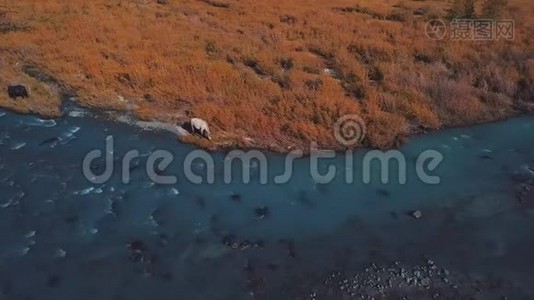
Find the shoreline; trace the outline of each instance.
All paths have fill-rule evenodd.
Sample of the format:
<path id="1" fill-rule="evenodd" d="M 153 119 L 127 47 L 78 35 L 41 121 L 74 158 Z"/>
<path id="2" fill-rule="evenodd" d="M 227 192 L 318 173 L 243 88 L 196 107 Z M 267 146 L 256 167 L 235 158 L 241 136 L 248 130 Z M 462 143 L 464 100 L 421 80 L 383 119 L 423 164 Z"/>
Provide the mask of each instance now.
<path id="1" fill-rule="evenodd" d="M 112 122 L 116 122 L 139 128 L 148 131 L 164 131 L 175 135 L 178 143 L 188 144 L 210 152 L 220 152 L 227 153 L 234 150 L 249 151 L 257 150 L 270 152 L 277 155 L 290 153 L 292 151 L 302 151 L 304 157 L 311 155 L 309 150 L 326 151 L 333 151 L 337 154 L 350 150 L 354 151 L 365 150 L 389 150 L 398 149 L 410 142 L 411 138 L 418 138 L 430 134 L 437 134 L 441 132 L 449 130 L 466 128 L 504 122 L 516 118 L 525 118 L 534 117 L 534 110 L 530 111 L 518 111 L 518 113 L 499 119 L 478 122 L 465 125 L 445 127 L 433 130 L 420 131 L 403 137 L 399 141 L 395 146 L 384 148 L 370 147 L 366 146 L 358 147 L 340 147 L 339 144 L 330 148 L 299 148 L 285 149 L 280 145 L 275 145 L 278 147 L 260 146 L 241 146 L 236 144 L 232 145 L 225 143 L 215 144 L 196 136 L 192 135 L 179 125 L 155 120 L 149 121 L 143 119 L 125 110 L 113 109 L 102 109 L 91 107 L 85 107 L 78 104 L 74 97 L 62 97 L 59 116 L 49 115 L 36 112 L 22 112 L 16 109 L 0 106 L 0 110 L 22 116 L 33 116 L 45 120 L 55 120 L 63 118 L 67 116 L 74 117 L 69 114 L 72 112 L 79 112 L 85 114 L 80 117 L 98 118 L 101 117 Z M 314 142 L 310 141 L 311 146 Z"/>
<path id="2" fill-rule="evenodd" d="M 313 149 L 309 146 L 318 141 L 300 142 L 300 146 L 293 144 L 288 146 L 281 143 L 260 142 L 238 132 L 226 131 L 217 133 L 217 128 L 212 128 L 214 142 L 192 135 L 180 125 L 186 122 L 190 119 L 186 112 L 180 110 L 172 114 L 166 113 L 151 113 L 143 116 L 134 100 L 122 98 L 120 105 L 114 104 L 103 105 L 96 97 L 84 97 L 83 103 L 79 102 L 80 96 L 77 90 L 46 70 L 32 63 L 25 63 L 25 70 L 31 70 L 31 73 L 22 71 L 32 82 L 29 86 L 34 87 L 38 85 L 40 89 L 44 88 L 49 91 L 56 91 L 46 95 L 46 102 L 57 103 L 57 106 L 44 110 L 39 106 L 43 99 L 34 103 L 28 102 L 33 101 L 32 97 L 18 100 L 9 99 L 10 107 L 0 101 L 0 109 L 23 115 L 32 115 L 44 119 L 55 119 L 63 117 L 68 113 L 69 109 L 79 109 L 86 110 L 95 115 L 103 115 L 107 118 L 139 127 L 150 126 L 174 133 L 179 142 L 193 145 L 199 148 L 213 152 L 239 150 L 248 151 L 252 150 L 267 151 L 279 154 L 286 154 L 296 150 L 302 151 L 304 156 L 308 156 L 311 150 L 332 150 L 336 153 L 349 150 L 370 149 L 388 150 L 403 147 L 411 138 L 450 129 L 460 128 L 505 121 L 511 118 L 527 116 L 534 116 L 534 103 L 519 101 L 510 109 L 493 118 L 455 126 L 444 126 L 433 129 L 418 127 L 407 129 L 408 134 L 399 134 L 385 147 L 373 147 L 366 139 L 360 146 L 350 147 L 345 146 L 333 138 L 334 143 Z M 26 102 L 22 109 L 16 106 L 21 100 Z M 336 124 L 332 124 L 330 132 L 333 137 Z M 37 97 L 44 97 L 42 93 L 38 93 Z M 170 118 L 177 123 L 169 122 Z"/>

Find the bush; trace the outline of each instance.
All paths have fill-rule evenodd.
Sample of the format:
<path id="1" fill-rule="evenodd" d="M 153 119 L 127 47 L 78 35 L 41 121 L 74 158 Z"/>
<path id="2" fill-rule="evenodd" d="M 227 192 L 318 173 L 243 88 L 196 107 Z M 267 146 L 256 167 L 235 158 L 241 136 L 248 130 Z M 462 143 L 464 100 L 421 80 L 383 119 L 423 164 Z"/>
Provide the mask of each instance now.
<path id="1" fill-rule="evenodd" d="M 368 76 L 369 80 L 377 82 L 382 82 L 384 78 L 384 75 L 381 69 L 377 66 L 373 66 L 369 68 L 368 72 Z"/>
<path id="2" fill-rule="evenodd" d="M 228 3 L 222 2 L 211 0 L 201 0 L 204 2 L 214 7 L 221 8 L 229 8 L 230 6 L 230 4 Z"/>
<path id="3" fill-rule="evenodd" d="M 294 62 L 292 58 L 287 58 L 285 59 L 281 59 L 280 62 L 281 67 L 286 70 L 291 70 L 294 66 Z"/>
<path id="4" fill-rule="evenodd" d="M 314 91 L 318 91 L 321 87 L 323 84 L 322 80 L 320 79 L 316 79 L 314 80 L 307 80 L 305 81 L 305 85 L 309 90 Z"/>
<path id="5" fill-rule="evenodd" d="M 465 12 L 464 1 L 462 0 L 453 0 L 448 11 L 448 17 L 451 19 L 461 18 L 464 16 Z"/>
<path id="6" fill-rule="evenodd" d="M 292 25 L 296 23 L 297 21 L 296 17 L 289 15 L 285 15 L 280 17 L 280 22 L 285 23 Z"/>
<path id="7" fill-rule="evenodd" d="M 398 9 L 396 10 L 395 10 L 388 15 L 387 15 L 386 19 L 392 21 L 402 22 L 406 21 L 409 15 L 408 11 L 405 9 Z"/>
<path id="8" fill-rule="evenodd" d="M 207 41 L 205 47 L 206 54 L 210 57 L 217 57 L 219 56 L 221 51 L 220 50 L 213 41 Z"/>
<path id="9" fill-rule="evenodd" d="M 477 0 L 453 0 L 449 9 L 448 16 L 451 19 L 474 18 L 476 17 L 476 13 L 475 6 Z"/>
<path id="10" fill-rule="evenodd" d="M 464 6 L 465 8 L 465 12 L 464 17 L 467 18 L 475 18 L 476 16 L 475 8 L 475 4 L 477 0 L 465 0 Z"/>
<path id="11" fill-rule="evenodd" d="M 503 14 L 508 4 L 508 0 L 485 0 L 482 7 L 482 16 L 486 18 L 492 19 L 496 19 L 501 17 Z"/>

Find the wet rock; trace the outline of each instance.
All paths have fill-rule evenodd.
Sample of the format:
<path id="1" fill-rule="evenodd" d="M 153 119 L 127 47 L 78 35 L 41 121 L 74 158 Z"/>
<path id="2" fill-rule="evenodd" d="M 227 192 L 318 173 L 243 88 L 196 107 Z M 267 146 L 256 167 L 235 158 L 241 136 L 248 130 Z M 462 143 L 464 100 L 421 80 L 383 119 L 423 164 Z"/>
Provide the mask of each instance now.
<path id="1" fill-rule="evenodd" d="M 516 196 L 522 206 L 529 208 L 534 208 L 534 181 L 528 183 L 522 184 L 519 186 L 517 188 Z"/>
<path id="2" fill-rule="evenodd" d="M 134 240 L 128 244 L 128 248 L 130 252 L 129 257 L 128 257 L 130 261 L 135 262 L 143 262 L 147 260 L 147 250 L 144 243 L 142 241 L 138 240 Z"/>
<path id="3" fill-rule="evenodd" d="M 116 216 L 120 216 L 122 211 L 122 207 L 121 200 L 119 199 L 115 200 L 112 200 L 111 205 L 111 212 Z"/>
<path id="4" fill-rule="evenodd" d="M 385 265 L 370 264 L 356 270 L 334 271 L 326 275 L 321 281 L 310 284 L 309 282 L 303 283 L 307 291 L 295 298 L 304 299 L 429 299 L 438 297 L 440 299 L 488 299 L 488 296 L 493 296 L 496 292 L 484 293 L 492 283 L 490 281 L 486 282 L 458 273 L 437 271 L 444 269 L 439 267 L 429 258 L 425 264 L 407 265 L 397 262 Z"/>
<path id="5" fill-rule="evenodd" d="M 253 244 L 253 246 L 259 248 L 264 248 L 265 246 L 265 242 L 261 239 L 256 240 Z"/>
<path id="6" fill-rule="evenodd" d="M 174 278 L 174 276 L 172 272 L 165 272 L 163 273 L 159 276 L 162 280 L 167 281 L 172 281 Z"/>
<path id="7" fill-rule="evenodd" d="M 162 227 L 167 225 L 168 224 L 167 220 L 166 211 L 165 209 L 160 207 L 154 210 L 151 215 L 152 218 L 157 225 Z"/>
<path id="8" fill-rule="evenodd" d="M 47 285 L 52 288 L 55 288 L 59 286 L 61 282 L 61 277 L 58 275 L 54 275 L 56 274 L 49 276 L 47 280 Z"/>
<path id="9" fill-rule="evenodd" d="M 515 182 L 516 183 L 527 183 L 530 178 L 531 177 L 526 174 L 517 172 L 518 173 L 515 173 L 510 176 L 511 180 Z"/>
<path id="10" fill-rule="evenodd" d="M 269 216 L 270 215 L 270 211 L 269 207 L 263 206 L 262 207 L 256 208 L 254 211 L 255 214 L 257 218 L 262 219 Z"/>
<path id="11" fill-rule="evenodd" d="M 168 245 L 169 241 L 169 236 L 165 233 L 160 233 L 158 236 L 158 245 L 161 247 L 166 247 Z"/>
<path id="12" fill-rule="evenodd" d="M 58 143 L 60 141 L 59 138 L 55 137 L 51 137 L 53 138 L 49 138 L 39 143 L 38 145 L 41 146 L 49 145 Z"/>
<path id="13" fill-rule="evenodd" d="M 265 284 L 265 281 L 263 277 L 257 272 L 256 273 L 256 269 L 250 260 L 247 260 L 247 261 L 243 269 L 246 283 L 247 287 L 248 288 L 251 295 L 255 295 Z"/>
<path id="14" fill-rule="evenodd" d="M 221 222 L 220 217 L 218 214 L 214 214 L 210 216 L 209 222 L 209 226 L 210 230 L 213 235 L 218 236 L 221 234 Z"/>
<path id="15" fill-rule="evenodd" d="M 68 215 L 64 217 L 64 221 L 69 224 L 74 224 L 78 222 L 79 220 L 79 216 L 77 215 Z"/>
<path id="16" fill-rule="evenodd" d="M 197 197 L 195 200 L 195 204 L 201 209 L 205 209 L 206 205 L 204 198 L 200 197 Z"/>
<path id="17" fill-rule="evenodd" d="M 233 249 L 238 249 L 239 247 L 239 242 L 237 236 L 233 234 L 228 234 L 224 236 L 223 235 L 222 242 L 223 244 Z"/>
<path id="18" fill-rule="evenodd" d="M 391 193 L 387 190 L 383 189 L 377 189 L 377 194 L 384 197 L 390 197 Z"/>
<path id="19" fill-rule="evenodd" d="M 60 248 L 58 249 L 56 249 L 54 256 L 54 257 L 58 258 L 62 258 L 61 259 L 66 257 L 67 253 L 66 251 Z"/>
<path id="20" fill-rule="evenodd" d="M 240 194 L 232 193 L 230 197 L 231 200 L 235 202 L 241 202 L 242 196 Z"/>
<path id="21" fill-rule="evenodd" d="M 137 170 L 140 169 L 141 165 L 141 163 L 139 159 L 135 159 L 130 162 L 129 171 L 132 172 Z"/>
<path id="22" fill-rule="evenodd" d="M 420 210 L 416 210 L 409 213 L 409 214 L 412 218 L 417 219 L 418 219 L 422 218 L 423 214 Z"/>
<path id="23" fill-rule="evenodd" d="M 249 239 L 242 239 L 238 238 L 235 234 L 225 234 L 221 240 L 222 244 L 223 244 L 233 249 L 238 250 L 245 250 L 251 248 L 263 248 L 264 244 L 263 240 L 259 239 L 260 240 L 253 241 Z"/>
<path id="24" fill-rule="evenodd" d="M 515 195 L 521 205 L 530 209 L 534 208 L 534 178 L 528 169 L 527 171 L 519 172 L 512 174 L 511 178 L 515 183 Z"/>
<path id="25" fill-rule="evenodd" d="M 252 247 L 253 243 L 248 239 L 244 239 L 246 240 L 242 240 L 239 244 L 239 248 L 240 250 L 244 250 Z"/>
<path id="26" fill-rule="evenodd" d="M 483 154 L 479 156 L 482 160 L 491 160 L 493 159 L 490 155 L 486 154 Z"/>
<path id="27" fill-rule="evenodd" d="M 301 191 L 297 199 L 298 203 L 299 203 L 304 206 L 310 208 L 312 208 L 316 206 L 316 204 L 307 196 L 305 191 Z"/>

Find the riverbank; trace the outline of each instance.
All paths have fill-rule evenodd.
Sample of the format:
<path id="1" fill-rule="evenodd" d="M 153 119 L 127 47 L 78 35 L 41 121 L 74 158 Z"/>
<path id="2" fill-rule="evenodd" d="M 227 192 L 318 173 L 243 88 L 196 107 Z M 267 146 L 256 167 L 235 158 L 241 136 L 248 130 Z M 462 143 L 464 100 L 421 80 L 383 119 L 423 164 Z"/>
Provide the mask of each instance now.
<path id="1" fill-rule="evenodd" d="M 299 3 L 277 3 L 230 0 L 219 5 L 211 1 L 169 1 L 166 5 L 153 1 L 123 1 L 110 4 L 104 1 L 66 3 L 57 0 L 40 3 L 25 0 L 9 4 L 6 14 L 0 14 L 3 24 L 12 24 L 0 33 L 3 42 L 0 46 L 0 86 L 21 82 L 31 88 L 32 98 L 14 101 L 0 92 L 0 107 L 52 117 L 61 115 L 61 97 L 66 94 L 75 95 L 79 106 L 95 109 L 117 111 L 140 120 L 177 124 L 196 116 L 208 121 L 214 135 L 213 143 L 190 136 L 182 140 L 210 149 L 233 148 L 256 148 L 282 152 L 298 149 L 309 149 L 311 142 L 316 142 L 319 148 L 341 150 L 345 147 L 336 140 L 333 130 L 337 120 L 347 114 L 358 114 L 366 124 L 366 137 L 358 147 L 387 148 L 400 145 L 406 137 L 440 129 L 495 121 L 532 111 L 534 95 L 534 44 L 530 33 L 534 29 L 527 10 L 533 3 L 517 0 L 512 0 L 500 18 L 515 20 L 514 40 L 471 41 L 432 40 L 424 33 L 428 19 L 447 18 L 447 5 L 442 1 L 385 1 L 380 3 L 340 0 L 333 4 L 303 0 Z M 476 11 L 482 18 L 482 9 Z"/>

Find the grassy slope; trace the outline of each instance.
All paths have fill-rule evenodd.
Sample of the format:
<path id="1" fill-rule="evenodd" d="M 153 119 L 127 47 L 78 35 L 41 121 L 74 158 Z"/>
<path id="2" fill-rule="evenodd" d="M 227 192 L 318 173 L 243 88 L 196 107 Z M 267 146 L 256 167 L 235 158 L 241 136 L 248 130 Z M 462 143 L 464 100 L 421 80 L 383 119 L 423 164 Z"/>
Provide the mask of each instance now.
<path id="1" fill-rule="evenodd" d="M 484 42 L 432 41 L 424 34 L 426 20 L 446 15 L 447 1 L 349 0 L 322 1 L 308 0 L 283 1 L 273 0 L 170 0 L 170 4 L 160 5 L 154 0 L 50 0 L 45 1 L 21 0 L 9 5 L 5 20 L 17 24 L 27 24 L 32 29 L 0 33 L 0 86 L 19 81 L 32 86 L 32 99 L 13 102 L 0 92 L 0 106 L 48 115 L 59 115 L 58 86 L 41 83 L 23 73 L 23 65 L 34 64 L 77 92 L 80 104 L 93 107 L 131 110 L 144 119 L 177 122 L 196 115 L 210 122 L 217 145 L 258 146 L 282 151 L 290 147 L 307 148 L 310 141 L 317 141 L 321 147 L 341 147 L 334 139 L 332 126 L 339 117 L 348 113 L 357 113 L 368 123 L 366 146 L 390 147 L 404 136 L 421 131 L 499 119 L 525 110 L 533 101 L 534 79 L 533 2 L 526 0 L 511 0 L 507 16 L 516 21 L 516 37 L 514 41 Z M 412 14 L 416 8 L 425 8 L 423 17 Z"/>

